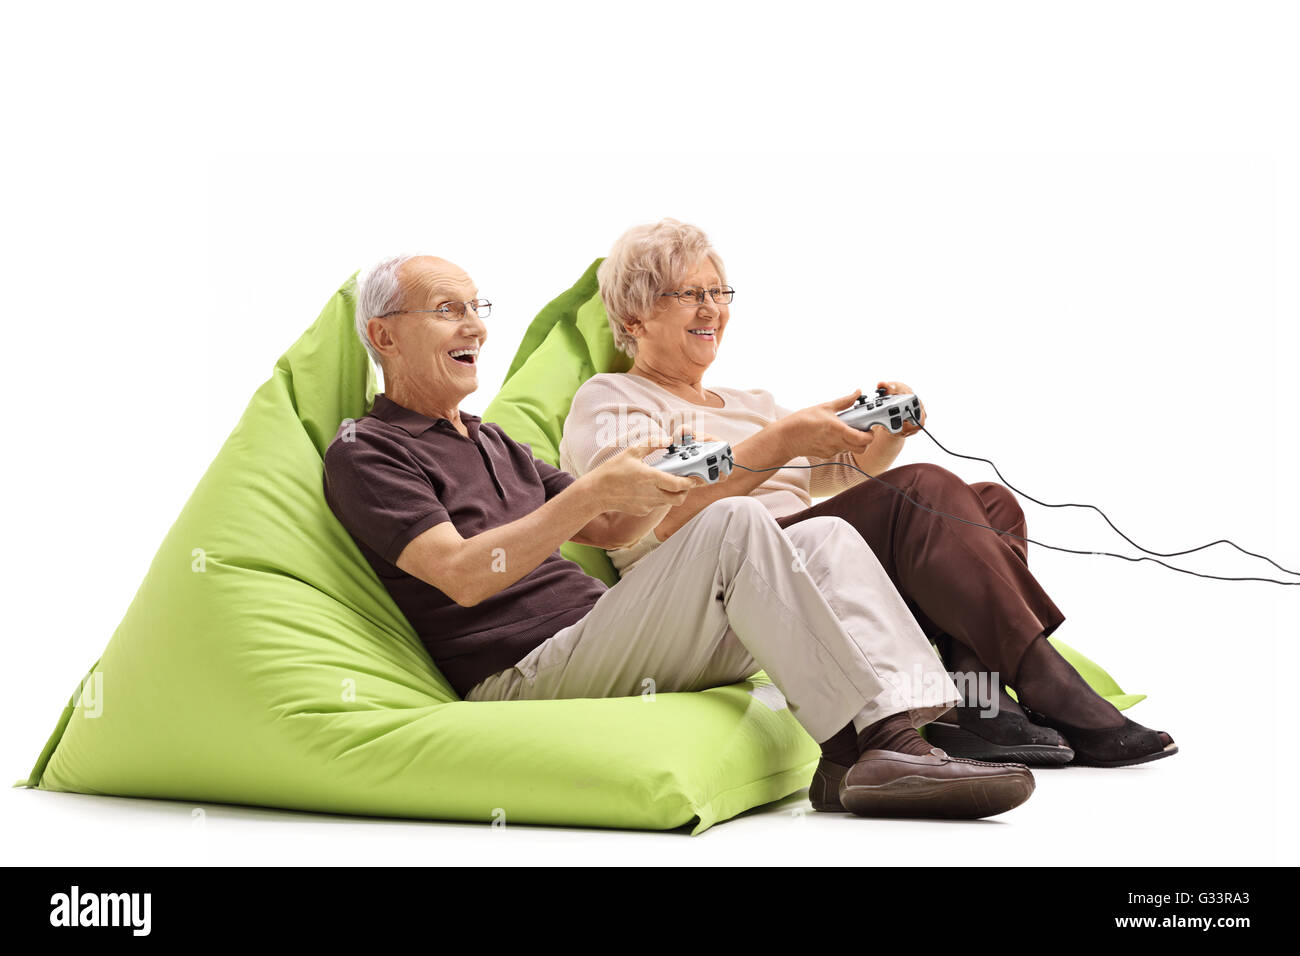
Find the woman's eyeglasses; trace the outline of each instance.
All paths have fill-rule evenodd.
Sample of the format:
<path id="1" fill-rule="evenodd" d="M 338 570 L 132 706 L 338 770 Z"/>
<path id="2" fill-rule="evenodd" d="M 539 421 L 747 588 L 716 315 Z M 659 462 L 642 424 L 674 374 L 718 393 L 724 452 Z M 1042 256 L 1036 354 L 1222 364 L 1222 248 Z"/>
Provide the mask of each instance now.
<path id="1" fill-rule="evenodd" d="M 693 307 L 703 304 L 706 296 L 716 304 L 722 305 L 731 303 L 735 294 L 735 290 L 728 286 L 705 289 L 699 288 L 684 290 L 662 294 L 661 297 L 674 297 L 684 306 Z"/>

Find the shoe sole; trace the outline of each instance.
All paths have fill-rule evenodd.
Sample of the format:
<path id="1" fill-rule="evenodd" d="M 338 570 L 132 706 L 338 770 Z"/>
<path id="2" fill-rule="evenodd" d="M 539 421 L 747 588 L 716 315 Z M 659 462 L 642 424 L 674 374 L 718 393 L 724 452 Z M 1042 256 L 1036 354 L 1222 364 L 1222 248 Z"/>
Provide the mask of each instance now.
<path id="1" fill-rule="evenodd" d="M 1043 744 L 999 745 L 986 740 L 960 727 L 932 723 L 926 727 L 926 740 L 953 756 L 987 762 L 1011 762 L 1034 766 L 1061 766 L 1069 763 L 1075 759 L 1075 752 L 1070 748 Z"/>
<path id="2" fill-rule="evenodd" d="M 837 802 L 833 804 L 814 802 L 810 801 L 813 810 L 820 812 L 833 812 L 846 813 L 850 812 L 841 804 Z"/>
<path id="3" fill-rule="evenodd" d="M 1168 749 L 1134 758 L 1125 760 L 1108 762 L 1091 760 L 1076 756 L 1072 766 L 1080 766 L 1111 769 L 1138 765 L 1169 757 L 1179 752 L 1177 744 L 1171 744 Z"/>
<path id="4" fill-rule="evenodd" d="M 1034 778 L 1026 773 L 1008 773 L 956 780 L 938 780 L 922 776 L 906 776 L 879 786 L 850 786 L 842 788 L 839 800 L 846 810 L 860 816 L 877 817 L 909 817 L 959 819 L 977 819 L 1001 814 L 1023 804 L 1035 790 Z"/>

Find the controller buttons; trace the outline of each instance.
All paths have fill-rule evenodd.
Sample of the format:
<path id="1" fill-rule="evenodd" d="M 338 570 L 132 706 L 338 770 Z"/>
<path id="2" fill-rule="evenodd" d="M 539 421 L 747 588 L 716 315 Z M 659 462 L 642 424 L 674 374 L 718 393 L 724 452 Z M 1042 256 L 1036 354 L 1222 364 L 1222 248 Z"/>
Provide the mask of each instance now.
<path id="1" fill-rule="evenodd" d="M 895 429 L 896 430 L 902 428 L 902 421 L 901 417 L 894 416 L 896 417 L 891 417 L 890 422 L 891 429 Z"/>
<path id="2" fill-rule="evenodd" d="M 709 466 L 708 470 L 708 474 L 710 482 L 716 481 L 719 475 L 719 470 L 716 464 L 714 464 Z"/>

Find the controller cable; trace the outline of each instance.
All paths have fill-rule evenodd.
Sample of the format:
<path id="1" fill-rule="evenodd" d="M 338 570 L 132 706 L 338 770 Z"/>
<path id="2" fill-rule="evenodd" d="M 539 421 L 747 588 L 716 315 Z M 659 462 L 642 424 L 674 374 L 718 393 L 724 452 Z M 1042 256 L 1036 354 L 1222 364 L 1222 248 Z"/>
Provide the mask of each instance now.
<path id="1" fill-rule="evenodd" d="M 1108 552 L 1083 551 L 1055 546 L 1017 535 L 924 506 L 893 485 L 867 473 L 854 464 L 839 461 L 802 465 L 786 465 L 772 468 L 754 469 L 732 461 L 733 466 L 755 473 L 781 470 L 785 468 L 848 467 L 896 491 L 911 503 L 928 512 L 950 518 L 1046 548 L 1073 554 L 1116 557 L 1131 562 L 1151 561 L 1171 570 L 1203 578 L 1227 581 L 1257 581 L 1282 585 L 1300 585 L 1300 581 L 1282 581 L 1270 578 L 1248 577 L 1229 577 L 1199 573 L 1168 564 L 1158 558 L 1184 555 L 1225 542 L 1245 554 L 1265 560 L 1286 573 L 1296 575 L 1300 573 L 1286 568 L 1266 556 L 1248 551 L 1229 540 L 1224 539 L 1184 551 L 1168 553 L 1154 552 L 1139 545 L 1118 529 L 1102 511 L 1094 505 L 1069 503 L 1055 504 L 1040 501 L 1014 487 L 1002 475 L 995 464 L 988 459 L 956 453 L 946 448 L 923 426 L 919 426 L 941 449 L 950 455 L 989 463 L 1007 487 L 1026 498 L 1046 507 L 1086 507 L 1095 509 L 1117 533 L 1136 548 L 1156 557 L 1138 557 Z"/>

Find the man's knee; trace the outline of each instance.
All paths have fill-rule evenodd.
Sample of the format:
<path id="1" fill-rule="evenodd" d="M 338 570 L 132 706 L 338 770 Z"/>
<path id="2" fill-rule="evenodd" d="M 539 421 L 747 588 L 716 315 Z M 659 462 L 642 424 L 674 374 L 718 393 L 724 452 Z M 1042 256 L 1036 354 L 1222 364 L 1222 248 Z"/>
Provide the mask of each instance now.
<path id="1" fill-rule="evenodd" d="M 837 516 L 823 515 L 808 518 L 790 525 L 784 531 L 797 546 L 814 546 L 824 542 L 848 537 L 862 543 L 861 536 L 853 525 L 845 519 Z"/>
<path id="2" fill-rule="evenodd" d="M 738 522 L 744 524 L 769 523 L 775 526 L 775 519 L 764 505 L 756 498 L 748 496 L 735 496 L 720 499 L 706 506 L 699 514 L 701 521 L 722 525 L 729 525 Z"/>
<path id="3" fill-rule="evenodd" d="M 860 559 L 874 558 L 869 547 L 852 523 L 838 516 L 816 516 L 793 524 L 785 529 L 793 545 L 797 568 L 816 566 L 829 566 L 841 563 L 846 565 Z"/>
<path id="4" fill-rule="evenodd" d="M 720 547 L 724 556 L 725 567 L 733 567 L 735 559 L 746 560 L 768 567 L 793 567 L 794 561 L 789 541 L 784 535 L 775 518 L 758 499 L 745 496 L 723 498 L 707 506 L 693 521 L 698 522 L 696 532 L 709 547 Z"/>
<path id="5" fill-rule="evenodd" d="M 744 496 L 736 496 L 721 499 L 709 504 L 696 515 L 678 534 L 687 531 L 693 536 L 712 545 L 728 541 L 738 542 L 774 539 L 780 536 L 781 530 L 772 514 L 755 498 Z M 748 545 L 740 544 L 742 548 Z"/>

